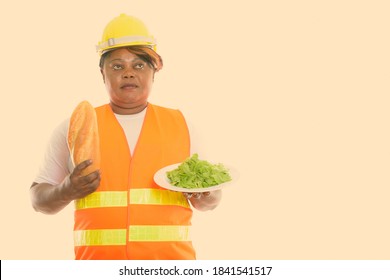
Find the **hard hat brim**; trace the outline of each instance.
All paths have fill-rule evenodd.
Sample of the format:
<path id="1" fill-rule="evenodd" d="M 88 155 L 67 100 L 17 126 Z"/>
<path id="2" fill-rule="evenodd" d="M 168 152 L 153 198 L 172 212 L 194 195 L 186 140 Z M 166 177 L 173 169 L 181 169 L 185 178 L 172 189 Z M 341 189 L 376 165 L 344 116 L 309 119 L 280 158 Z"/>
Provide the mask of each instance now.
<path id="1" fill-rule="evenodd" d="M 126 37 L 115 38 L 111 38 L 104 42 L 100 42 L 96 47 L 97 52 L 101 55 L 107 51 L 121 47 L 132 46 L 149 46 L 153 49 L 155 49 L 156 45 L 156 41 L 153 37 L 139 36 L 124 36 Z"/>

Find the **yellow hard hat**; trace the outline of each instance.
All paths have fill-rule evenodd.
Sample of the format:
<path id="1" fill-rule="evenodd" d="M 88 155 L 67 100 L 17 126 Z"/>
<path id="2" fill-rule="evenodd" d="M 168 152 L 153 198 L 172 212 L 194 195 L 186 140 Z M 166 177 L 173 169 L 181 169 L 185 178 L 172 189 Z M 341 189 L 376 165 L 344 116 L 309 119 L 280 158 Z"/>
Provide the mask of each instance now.
<path id="1" fill-rule="evenodd" d="M 119 16 L 111 20 L 106 26 L 103 32 L 102 39 L 96 47 L 97 51 L 100 55 L 112 49 L 120 47 L 127 46 L 142 45 L 149 46 L 155 50 L 156 46 L 156 41 L 154 37 L 150 34 L 145 24 L 139 19 L 135 17 L 124 14 L 120 14 Z"/>

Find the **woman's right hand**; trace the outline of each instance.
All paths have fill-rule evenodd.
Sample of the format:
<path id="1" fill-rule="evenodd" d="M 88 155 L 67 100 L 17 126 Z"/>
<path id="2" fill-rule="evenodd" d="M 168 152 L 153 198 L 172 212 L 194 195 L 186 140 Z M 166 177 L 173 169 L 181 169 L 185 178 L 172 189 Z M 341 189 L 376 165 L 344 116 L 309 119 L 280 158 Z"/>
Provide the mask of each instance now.
<path id="1" fill-rule="evenodd" d="M 83 176 L 82 171 L 92 164 L 92 160 L 87 160 L 82 162 L 74 168 L 73 172 L 63 181 L 62 192 L 64 200 L 69 201 L 82 198 L 94 192 L 98 187 L 100 183 L 101 177 L 100 170 L 97 170 L 87 175 Z"/>

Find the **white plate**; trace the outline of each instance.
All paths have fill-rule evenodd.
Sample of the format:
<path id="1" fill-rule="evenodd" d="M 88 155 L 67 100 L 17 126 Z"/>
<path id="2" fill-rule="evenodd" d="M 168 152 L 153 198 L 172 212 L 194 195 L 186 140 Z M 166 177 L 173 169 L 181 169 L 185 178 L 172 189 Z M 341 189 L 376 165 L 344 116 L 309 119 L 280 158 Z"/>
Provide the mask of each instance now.
<path id="1" fill-rule="evenodd" d="M 209 187 L 203 188 L 185 188 L 172 185 L 171 185 L 169 180 L 166 174 L 166 172 L 176 169 L 181 163 L 177 163 L 177 164 L 170 165 L 163 168 L 159 170 L 155 173 L 154 178 L 155 183 L 159 185 L 161 187 L 169 190 L 181 192 L 204 192 L 218 190 L 230 185 L 235 182 L 238 178 L 238 171 L 234 168 L 228 165 L 223 164 L 229 171 L 230 177 L 231 175 L 232 180 L 229 181 L 221 184 Z"/>

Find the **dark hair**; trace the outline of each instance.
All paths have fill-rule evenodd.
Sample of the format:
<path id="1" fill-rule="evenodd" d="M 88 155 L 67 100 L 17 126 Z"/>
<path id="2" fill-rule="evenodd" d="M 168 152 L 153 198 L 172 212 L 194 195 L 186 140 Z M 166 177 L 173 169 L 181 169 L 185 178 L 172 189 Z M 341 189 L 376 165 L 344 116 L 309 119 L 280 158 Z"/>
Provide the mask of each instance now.
<path id="1" fill-rule="evenodd" d="M 157 54 L 154 50 L 147 46 L 128 46 L 126 47 L 122 47 L 128 50 L 130 52 L 136 55 L 146 62 L 149 66 L 155 70 L 156 72 L 162 69 L 163 65 L 163 62 L 161 56 Z M 103 68 L 104 64 L 104 62 L 109 55 L 110 55 L 111 51 L 102 54 L 100 59 L 99 66 L 101 68 Z"/>

